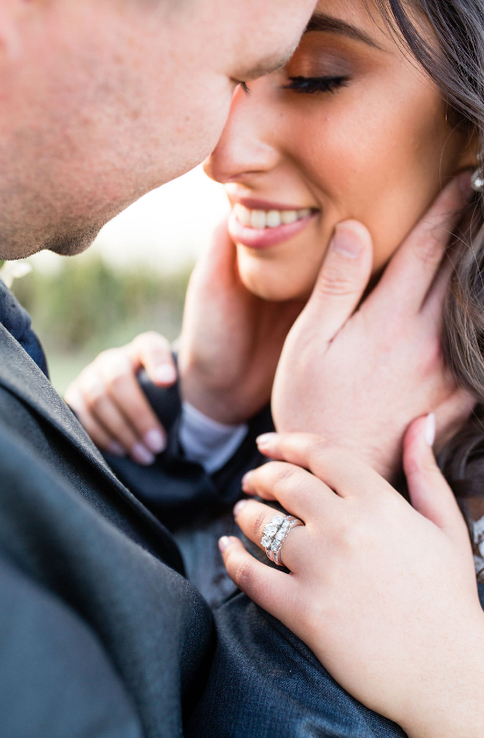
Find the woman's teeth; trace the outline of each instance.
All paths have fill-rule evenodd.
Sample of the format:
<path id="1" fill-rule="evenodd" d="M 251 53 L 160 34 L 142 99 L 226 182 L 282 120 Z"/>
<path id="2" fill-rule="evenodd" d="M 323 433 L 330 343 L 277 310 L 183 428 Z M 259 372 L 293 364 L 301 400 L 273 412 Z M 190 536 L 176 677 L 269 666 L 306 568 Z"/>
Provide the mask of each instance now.
<path id="1" fill-rule="evenodd" d="M 240 204 L 236 204 L 234 209 L 237 220 L 243 225 L 255 229 L 275 228 L 284 225 L 288 225 L 304 218 L 311 214 L 311 209 L 291 210 L 271 210 L 267 211 L 261 210 L 250 210 Z"/>

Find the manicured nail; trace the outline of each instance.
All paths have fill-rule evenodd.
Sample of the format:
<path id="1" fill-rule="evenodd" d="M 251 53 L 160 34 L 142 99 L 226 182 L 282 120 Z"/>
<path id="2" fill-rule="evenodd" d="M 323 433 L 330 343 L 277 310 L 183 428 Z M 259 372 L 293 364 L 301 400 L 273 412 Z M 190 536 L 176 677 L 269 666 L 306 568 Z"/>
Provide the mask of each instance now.
<path id="1" fill-rule="evenodd" d="M 237 502 L 233 510 L 233 514 L 235 518 L 236 517 L 240 514 L 241 510 L 245 507 L 248 501 L 244 499 Z"/>
<path id="2" fill-rule="evenodd" d="M 120 458 L 126 456 L 126 453 L 122 446 L 118 443 L 114 441 L 111 441 L 108 448 L 108 451 L 113 455 Z"/>
<path id="3" fill-rule="evenodd" d="M 219 539 L 218 544 L 220 552 L 223 553 L 230 544 L 231 542 L 231 538 L 227 536 L 224 536 Z"/>
<path id="4" fill-rule="evenodd" d="M 267 433 L 259 436 L 256 440 L 257 445 L 261 448 L 267 448 L 271 446 L 277 437 L 277 433 Z"/>
<path id="5" fill-rule="evenodd" d="M 176 370 L 172 364 L 162 364 L 154 370 L 154 374 L 157 382 L 168 385 L 174 383 L 177 377 L 177 373 Z"/>
<path id="6" fill-rule="evenodd" d="M 144 466 L 149 466 L 153 464 L 155 460 L 155 456 L 141 443 L 138 443 L 133 446 L 131 450 L 131 454 L 136 462 Z"/>
<path id="7" fill-rule="evenodd" d="M 425 430 L 425 437 L 426 441 L 430 447 L 433 447 L 434 442 L 436 433 L 436 422 L 435 413 L 430 413 L 427 418 Z"/>
<path id="8" fill-rule="evenodd" d="M 152 429 L 146 433 L 144 437 L 144 444 L 148 449 L 151 452 L 156 455 L 160 453 L 165 450 L 166 446 L 166 438 L 164 434 L 158 429 Z"/>
<path id="9" fill-rule="evenodd" d="M 360 254 L 364 245 L 353 230 L 337 225 L 330 246 L 331 249 L 346 257 L 353 259 L 357 258 Z"/>

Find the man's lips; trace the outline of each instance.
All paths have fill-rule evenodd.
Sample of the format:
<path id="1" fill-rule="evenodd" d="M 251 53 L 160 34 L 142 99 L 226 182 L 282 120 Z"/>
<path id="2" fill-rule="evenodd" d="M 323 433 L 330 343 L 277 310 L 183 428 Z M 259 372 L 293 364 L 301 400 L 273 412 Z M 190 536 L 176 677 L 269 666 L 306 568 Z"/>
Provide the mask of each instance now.
<path id="1" fill-rule="evenodd" d="M 233 209 L 229 221 L 229 232 L 234 241 L 250 248 L 261 249 L 275 245 L 293 237 L 303 230 L 318 212 L 309 208 L 299 209 L 291 209 L 287 207 L 276 208 L 264 203 L 266 209 L 247 207 L 248 202 L 243 204 L 237 203 Z"/>

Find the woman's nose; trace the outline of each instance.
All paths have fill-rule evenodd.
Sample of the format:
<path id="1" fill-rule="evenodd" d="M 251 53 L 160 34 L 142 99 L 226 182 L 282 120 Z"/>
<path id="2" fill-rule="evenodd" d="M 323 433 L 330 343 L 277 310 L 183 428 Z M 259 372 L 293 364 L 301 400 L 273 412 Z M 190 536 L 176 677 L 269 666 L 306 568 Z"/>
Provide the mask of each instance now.
<path id="1" fill-rule="evenodd" d="M 264 80 L 251 83 L 248 95 L 241 87 L 236 90 L 228 120 L 218 144 L 204 166 L 205 172 L 213 179 L 221 183 L 246 180 L 258 174 L 269 172 L 277 166 L 279 155 L 274 137 L 274 128 L 271 123 L 270 95 L 264 95 Z"/>

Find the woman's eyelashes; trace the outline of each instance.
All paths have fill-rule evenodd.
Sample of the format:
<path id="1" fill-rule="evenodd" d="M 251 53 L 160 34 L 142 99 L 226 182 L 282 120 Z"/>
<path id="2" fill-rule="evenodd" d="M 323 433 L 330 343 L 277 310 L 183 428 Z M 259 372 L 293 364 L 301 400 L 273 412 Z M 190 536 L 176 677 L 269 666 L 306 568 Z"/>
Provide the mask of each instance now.
<path id="1" fill-rule="evenodd" d="M 295 76 L 289 78 L 289 82 L 284 85 L 284 89 L 294 91 L 301 94 L 331 93 L 336 91 L 336 90 L 349 84 L 349 78 L 344 76 L 336 77 L 313 77 Z"/>

